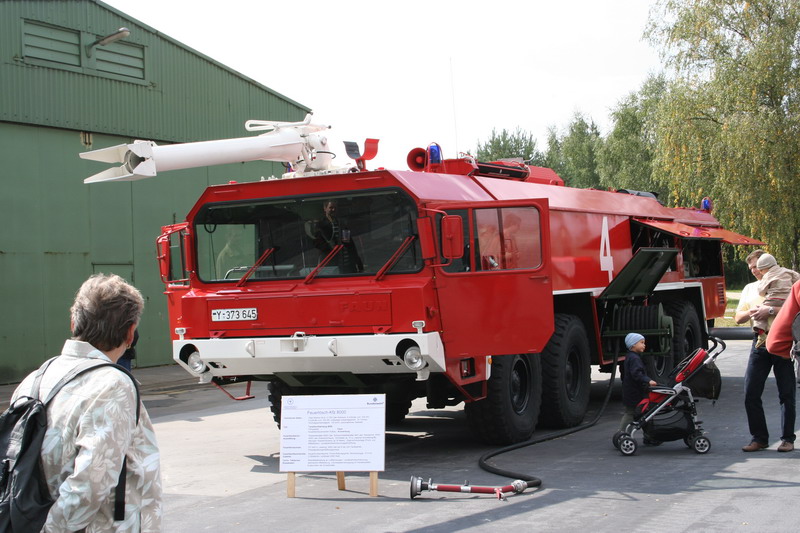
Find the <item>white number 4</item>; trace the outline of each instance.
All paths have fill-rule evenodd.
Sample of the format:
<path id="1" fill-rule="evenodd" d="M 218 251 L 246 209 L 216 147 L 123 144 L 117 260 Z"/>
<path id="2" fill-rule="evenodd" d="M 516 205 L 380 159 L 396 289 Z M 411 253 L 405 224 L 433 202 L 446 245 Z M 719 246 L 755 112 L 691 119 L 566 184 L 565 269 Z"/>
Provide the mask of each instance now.
<path id="1" fill-rule="evenodd" d="M 604 215 L 602 223 L 601 239 L 600 244 L 600 271 L 608 271 L 608 279 L 611 283 L 613 276 L 613 258 L 611 254 L 611 250 L 608 223 L 608 218 Z"/>

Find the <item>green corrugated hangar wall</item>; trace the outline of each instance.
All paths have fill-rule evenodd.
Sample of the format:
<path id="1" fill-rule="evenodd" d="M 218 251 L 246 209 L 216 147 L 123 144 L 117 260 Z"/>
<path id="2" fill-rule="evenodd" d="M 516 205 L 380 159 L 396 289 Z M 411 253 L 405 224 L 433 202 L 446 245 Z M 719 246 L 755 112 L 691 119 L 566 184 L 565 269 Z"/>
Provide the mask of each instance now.
<path id="1" fill-rule="evenodd" d="M 91 273 L 118 273 L 141 289 L 146 302 L 137 352 L 137 366 L 154 366 L 172 362 L 165 301 L 155 258 L 155 241 L 162 225 L 181 221 L 206 186 L 231 180 L 246 181 L 282 173 L 280 163 L 256 162 L 180 171 L 142 181 L 84 185 L 83 179 L 108 167 L 78 158 L 78 153 L 147 138 L 160 143 L 183 142 L 246 136 L 243 126 L 247 119 L 299 121 L 310 110 L 98 1 L 36 1 L 0 1 L 0 254 L 0 383 L 16 382 L 50 356 L 58 354 L 65 339 L 70 336 L 68 311 L 78 287 Z M 90 45 L 121 27 L 130 28 L 129 37 L 106 45 Z"/>

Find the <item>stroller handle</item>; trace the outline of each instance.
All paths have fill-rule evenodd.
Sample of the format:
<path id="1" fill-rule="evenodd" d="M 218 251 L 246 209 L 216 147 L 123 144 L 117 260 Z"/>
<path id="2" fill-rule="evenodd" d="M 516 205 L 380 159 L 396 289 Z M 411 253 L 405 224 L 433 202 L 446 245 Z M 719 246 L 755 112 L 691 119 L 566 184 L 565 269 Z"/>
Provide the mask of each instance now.
<path id="1" fill-rule="evenodd" d="M 711 355 L 711 359 L 716 358 L 716 356 L 722 353 L 727 347 L 725 342 L 720 338 L 713 336 L 709 335 L 709 340 L 712 344 L 708 351 L 709 355 Z M 721 348 L 717 351 L 718 346 Z"/>

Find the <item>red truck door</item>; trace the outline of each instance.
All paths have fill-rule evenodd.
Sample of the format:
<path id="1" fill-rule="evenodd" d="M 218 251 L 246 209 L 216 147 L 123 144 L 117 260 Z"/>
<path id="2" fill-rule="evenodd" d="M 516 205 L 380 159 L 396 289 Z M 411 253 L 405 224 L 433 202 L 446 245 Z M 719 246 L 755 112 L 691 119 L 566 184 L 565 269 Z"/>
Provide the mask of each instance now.
<path id="1" fill-rule="evenodd" d="M 464 255 L 437 267 L 436 284 L 441 312 L 442 336 L 448 357 L 463 357 L 541 352 L 553 332 L 553 303 L 550 256 L 548 203 L 546 199 L 485 204 L 464 204 L 442 208 L 450 215 L 458 215 L 462 218 Z"/>

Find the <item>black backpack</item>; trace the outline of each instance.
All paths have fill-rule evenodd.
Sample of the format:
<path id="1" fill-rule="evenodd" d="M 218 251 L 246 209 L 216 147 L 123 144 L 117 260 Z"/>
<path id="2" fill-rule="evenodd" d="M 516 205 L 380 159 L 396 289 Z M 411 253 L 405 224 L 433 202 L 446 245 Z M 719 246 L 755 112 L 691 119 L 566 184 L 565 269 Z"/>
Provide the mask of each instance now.
<path id="1" fill-rule="evenodd" d="M 91 359 L 76 366 L 57 383 L 44 401 L 38 399 L 41 381 L 45 371 L 56 358 L 52 358 L 44 363 L 36 373 L 30 396 L 20 396 L 0 417 L 0 496 L 0 533 L 40 533 L 55 499 L 51 498 L 41 467 L 40 453 L 47 427 L 47 406 L 62 387 L 81 374 L 105 366 L 111 366 L 130 376 L 136 390 L 136 419 L 138 424 L 140 399 L 137 382 L 127 370 L 113 363 Z M 126 465 L 124 460 L 115 494 L 115 520 L 124 520 L 124 504 Z"/>

